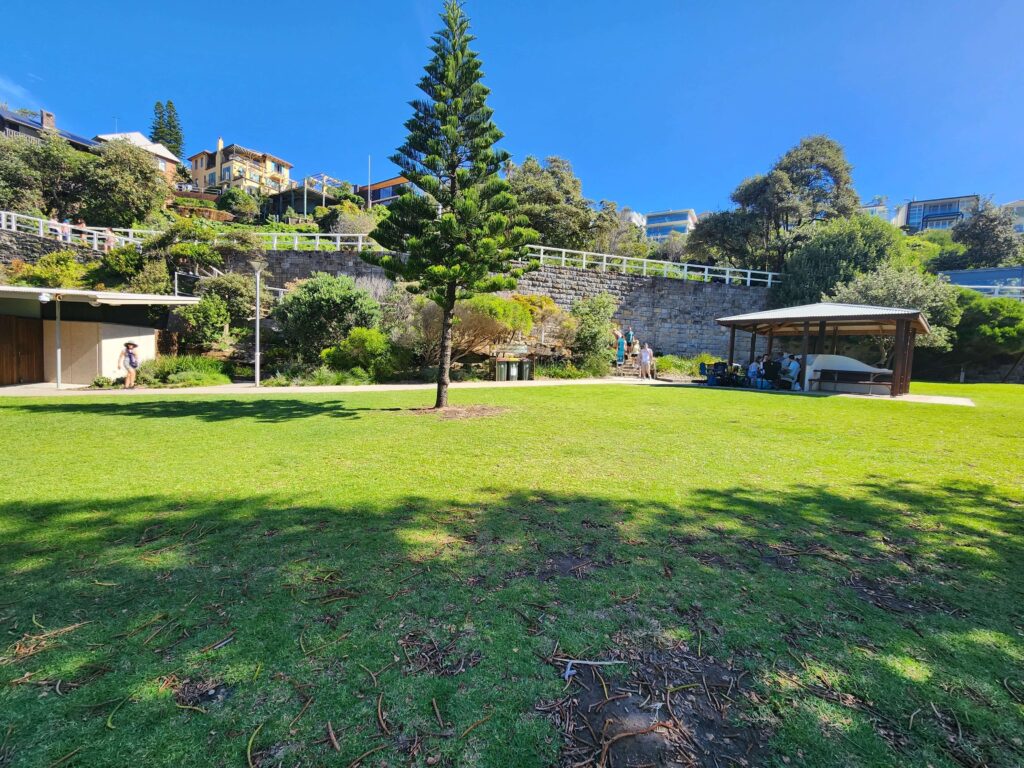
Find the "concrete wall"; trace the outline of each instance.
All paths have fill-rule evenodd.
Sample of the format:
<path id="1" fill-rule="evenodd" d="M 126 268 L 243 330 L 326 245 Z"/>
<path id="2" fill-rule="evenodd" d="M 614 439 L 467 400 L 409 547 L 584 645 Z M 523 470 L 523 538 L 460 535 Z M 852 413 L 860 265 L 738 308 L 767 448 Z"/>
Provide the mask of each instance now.
<path id="1" fill-rule="evenodd" d="M 138 346 L 136 351 L 141 362 L 156 356 L 156 331 L 151 328 L 105 323 L 70 321 L 61 321 L 62 383 L 89 385 L 99 375 L 115 379 L 125 374 L 117 368 L 118 358 L 125 342 L 134 341 Z M 45 320 L 43 332 L 44 360 L 44 380 L 50 382 L 56 381 L 56 352 L 55 321 Z"/>

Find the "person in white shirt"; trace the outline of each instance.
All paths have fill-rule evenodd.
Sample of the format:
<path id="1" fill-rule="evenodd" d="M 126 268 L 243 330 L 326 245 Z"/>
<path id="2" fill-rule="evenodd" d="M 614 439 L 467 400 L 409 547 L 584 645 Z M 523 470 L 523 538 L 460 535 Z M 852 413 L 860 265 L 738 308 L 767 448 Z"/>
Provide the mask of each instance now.
<path id="1" fill-rule="evenodd" d="M 795 391 L 800 391 L 801 388 L 800 381 L 801 361 L 795 356 L 790 354 L 789 363 L 789 371 L 790 377 L 793 383 L 791 388 Z"/>
<path id="2" fill-rule="evenodd" d="M 640 379 L 653 379 L 653 368 L 654 360 L 653 351 L 649 344 L 644 344 L 639 354 L 640 370 Z"/>

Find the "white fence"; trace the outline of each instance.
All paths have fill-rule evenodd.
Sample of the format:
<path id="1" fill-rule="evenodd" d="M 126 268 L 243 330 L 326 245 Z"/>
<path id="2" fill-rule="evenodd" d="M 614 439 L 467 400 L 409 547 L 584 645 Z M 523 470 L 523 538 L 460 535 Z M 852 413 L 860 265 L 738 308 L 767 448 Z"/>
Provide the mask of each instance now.
<path id="1" fill-rule="evenodd" d="M 558 266 L 651 277 L 656 276 L 688 280 L 750 286 L 772 286 L 781 281 L 781 275 L 776 272 L 684 263 L 533 245 L 529 247 L 531 257 L 536 259 L 544 266 Z M 139 245 L 160 232 L 138 229 L 81 227 L 0 210 L 0 229 L 27 233 L 101 250 L 123 245 Z M 368 234 L 303 233 L 289 232 L 251 232 L 264 249 L 270 251 L 284 250 L 337 252 L 342 251 L 360 251 L 376 245 Z M 214 243 L 227 235 L 219 233 Z"/>
<path id="2" fill-rule="evenodd" d="M 560 266 L 644 276 L 657 276 L 708 282 L 715 281 L 748 286 L 771 286 L 781 281 L 781 274 L 775 272 L 691 264 L 556 248 L 530 245 L 531 255 L 537 258 L 543 266 Z"/>
<path id="3" fill-rule="evenodd" d="M 1006 285 L 966 285 L 952 284 L 958 287 L 975 291 L 991 297 L 1009 298 L 1021 301 L 1024 301 L 1024 286 Z"/>

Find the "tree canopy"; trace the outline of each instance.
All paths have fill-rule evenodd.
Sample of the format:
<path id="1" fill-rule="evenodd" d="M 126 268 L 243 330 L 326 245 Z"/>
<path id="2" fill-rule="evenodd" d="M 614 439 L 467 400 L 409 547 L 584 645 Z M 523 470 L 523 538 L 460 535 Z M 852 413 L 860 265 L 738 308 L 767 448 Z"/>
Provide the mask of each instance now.
<path id="1" fill-rule="evenodd" d="M 836 287 L 830 296 L 823 297 L 824 301 L 901 308 L 919 309 L 931 326 L 931 334 L 917 337 L 916 345 L 941 350 L 950 350 L 954 337 L 954 330 L 959 322 L 962 310 L 958 302 L 958 289 L 928 274 L 913 268 L 887 262 L 874 270 L 857 274 L 850 280 Z M 890 337 L 879 337 L 872 340 L 880 364 L 889 364 L 895 341 Z"/>
<path id="2" fill-rule="evenodd" d="M 789 256 L 807 238 L 806 225 L 836 218 L 848 218 L 858 210 L 858 197 L 852 186 L 852 169 L 840 144 L 827 136 L 819 135 L 804 138 L 780 158 L 767 173 L 749 178 L 740 183 L 730 197 L 737 208 L 701 218 L 688 239 L 688 248 L 696 260 L 706 263 L 724 263 L 743 268 L 781 270 Z"/>
<path id="3" fill-rule="evenodd" d="M 959 256 L 943 258 L 937 266 L 938 269 L 967 269 L 1020 264 L 1024 255 L 1022 239 L 1014 230 L 1014 217 L 1009 209 L 985 201 L 967 217 L 956 224 L 952 229 L 952 240 L 963 246 L 964 250 Z"/>
<path id="4" fill-rule="evenodd" d="M 391 253 L 366 253 L 363 258 L 384 268 L 389 277 L 407 280 L 411 292 L 422 293 L 440 306 L 443 313 L 440 362 L 435 407 L 446 407 L 450 377 L 452 320 L 455 302 L 478 293 L 512 289 L 524 269 L 516 263 L 527 256 L 526 246 L 538 237 L 518 211 L 516 199 L 499 172 L 510 156 L 494 146 L 504 136 L 494 123 L 478 54 L 470 48 L 469 21 L 458 0 L 447 0 L 442 15 L 442 29 L 432 37 L 432 57 L 418 86 L 426 97 L 412 101 L 413 114 L 405 124 L 408 136 L 391 159 L 421 194 L 408 191 L 390 206 L 390 215 L 377 225 L 371 236 Z"/>
<path id="5" fill-rule="evenodd" d="M 531 227 L 539 233 L 539 240 L 544 245 L 558 248 L 585 249 L 590 245 L 593 215 L 592 204 L 583 194 L 581 181 L 575 174 L 568 160 L 555 156 L 548 156 L 543 164 L 534 157 L 529 155 L 519 167 L 510 161 L 505 168 L 510 189 L 517 199 L 521 213 L 528 219 Z"/>
<path id="6" fill-rule="evenodd" d="M 154 114 L 149 137 L 151 141 L 162 144 L 177 157 L 181 157 L 184 143 L 183 132 L 174 102 L 170 100 L 164 103 L 157 101 L 154 106 Z"/>

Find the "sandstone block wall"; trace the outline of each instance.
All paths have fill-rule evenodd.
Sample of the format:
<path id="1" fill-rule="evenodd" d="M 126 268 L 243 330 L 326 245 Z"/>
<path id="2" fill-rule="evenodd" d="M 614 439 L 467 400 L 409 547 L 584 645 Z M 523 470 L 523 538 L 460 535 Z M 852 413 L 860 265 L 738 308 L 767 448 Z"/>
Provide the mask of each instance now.
<path id="1" fill-rule="evenodd" d="M 615 319 L 624 327 L 631 325 L 641 342 L 649 342 L 657 354 L 695 355 L 704 351 L 724 357 L 728 346 L 728 331 L 715 323 L 717 317 L 767 309 L 767 289 L 762 287 L 733 286 L 660 277 L 645 277 L 563 267 L 544 267 L 523 277 L 516 291 L 527 294 L 549 295 L 562 309 L 569 310 L 575 301 L 605 292 L 611 294 L 620 305 Z M 365 262 L 352 252 L 296 251 L 266 251 L 269 286 L 279 287 L 317 272 L 380 281 L 386 279 L 383 270 Z M 10 262 L 14 257 L 33 262 L 46 253 L 69 248 L 67 244 L 22 233 L 0 232 L 0 262 Z M 741 333 L 737 337 L 737 359 L 744 362 L 749 352 L 749 336 Z M 225 265 L 225 270 L 250 272 L 250 268 L 243 258 Z M 97 258 L 99 254 L 82 247 L 69 246 L 81 254 L 83 260 Z"/>

